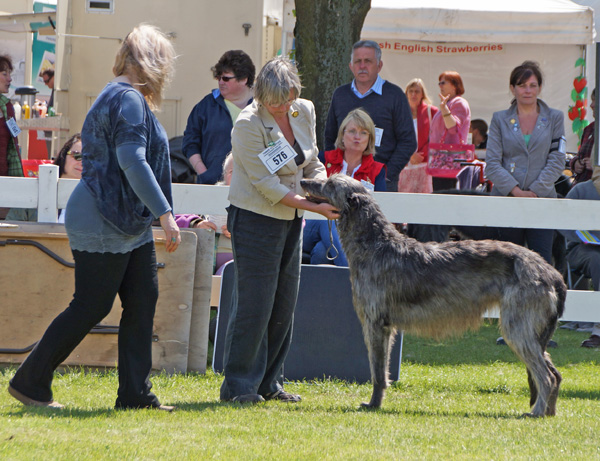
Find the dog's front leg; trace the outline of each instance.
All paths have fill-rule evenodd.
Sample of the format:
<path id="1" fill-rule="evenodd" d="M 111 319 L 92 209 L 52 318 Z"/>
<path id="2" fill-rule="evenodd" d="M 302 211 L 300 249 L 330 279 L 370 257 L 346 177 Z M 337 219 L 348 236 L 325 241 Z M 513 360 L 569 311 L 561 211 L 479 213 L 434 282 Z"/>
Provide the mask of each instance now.
<path id="1" fill-rule="evenodd" d="M 389 328 L 384 327 L 382 324 L 371 322 L 367 319 L 363 323 L 363 333 L 366 345 L 368 350 L 373 391 L 371 399 L 369 403 L 363 403 L 363 407 L 376 408 L 380 407 L 384 396 L 385 390 L 388 386 L 388 368 L 390 340 L 391 333 Z"/>

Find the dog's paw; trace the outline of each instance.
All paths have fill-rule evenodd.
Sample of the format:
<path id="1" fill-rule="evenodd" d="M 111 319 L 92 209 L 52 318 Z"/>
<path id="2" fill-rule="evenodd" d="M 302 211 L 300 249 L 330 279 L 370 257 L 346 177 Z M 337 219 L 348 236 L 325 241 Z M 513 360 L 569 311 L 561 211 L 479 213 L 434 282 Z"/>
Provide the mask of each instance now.
<path id="1" fill-rule="evenodd" d="M 360 409 L 369 410 L 375 410 L 381 407 L 379 406 L 373 405 L 370 403 L 362 402 L 364 403 L 361 403 Z"/>
<path id="2" fill-rule="evenodd" d="M 533 418 L 541 418 L 544 416 L 542 415 L 536 415 L 532 413 L 525 413 L 521 415 L 520 419 Z"/>

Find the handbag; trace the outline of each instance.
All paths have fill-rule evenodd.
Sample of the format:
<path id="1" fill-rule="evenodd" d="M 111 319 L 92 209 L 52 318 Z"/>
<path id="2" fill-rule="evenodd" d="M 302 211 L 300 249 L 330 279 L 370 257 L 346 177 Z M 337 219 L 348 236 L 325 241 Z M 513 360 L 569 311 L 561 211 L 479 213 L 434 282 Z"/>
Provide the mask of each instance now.
<path id="1" fill-rule="evenodd" d="M 440 143 L 430 143 L 428 152 L 427 173 L 435 177 L 450 178 L 455 178 L 463 166 L 461 163 L 468 162 L 472 162 L 475 158 L 475 146 L 472 144 L 465 144 L 459 135 L 460 144 L 450 144 L 444 143 L 447 132 L 447 128 Z"/>

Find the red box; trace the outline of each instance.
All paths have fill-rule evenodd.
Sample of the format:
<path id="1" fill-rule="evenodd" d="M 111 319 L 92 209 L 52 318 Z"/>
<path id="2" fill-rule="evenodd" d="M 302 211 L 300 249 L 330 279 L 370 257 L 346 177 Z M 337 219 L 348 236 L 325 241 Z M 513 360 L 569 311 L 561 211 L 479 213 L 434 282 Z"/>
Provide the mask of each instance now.
<path id="1" fill-rule="evenodd" d="M 27 177 L 37 178 L 39 171 L 39 164 L 53 164 L 52 160 L 34 159 L 23 159 L 22 162 L 24 176 Z"/>

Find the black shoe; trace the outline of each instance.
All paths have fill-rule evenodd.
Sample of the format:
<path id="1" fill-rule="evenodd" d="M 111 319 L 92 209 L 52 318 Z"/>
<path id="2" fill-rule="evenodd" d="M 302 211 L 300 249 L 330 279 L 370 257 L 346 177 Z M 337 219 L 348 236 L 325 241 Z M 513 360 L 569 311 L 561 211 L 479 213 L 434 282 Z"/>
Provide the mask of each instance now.
<path id="1" fill-rule="evenodd" d="M 596 335 L 592 335 L 586 340 L 585 340 L 581 343 L 581 347 L 592 348 L 596 348 L 600 347 L 600 336 Z"/>
<path id="2" fill-rule="evenodd" d="M 275 392 L 271 394 L 265 395 L 265 400 L 277 400 L 285 402 L 291 402 L 295 403 L 301 401 L 301 397 L 299 395 L 293 394 L 281 390 Z"/>

